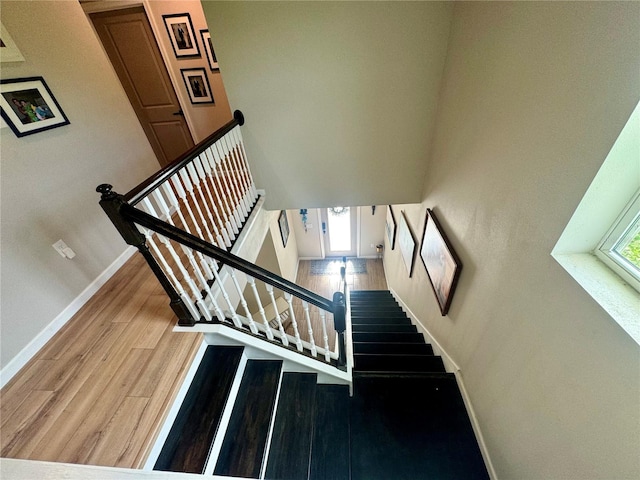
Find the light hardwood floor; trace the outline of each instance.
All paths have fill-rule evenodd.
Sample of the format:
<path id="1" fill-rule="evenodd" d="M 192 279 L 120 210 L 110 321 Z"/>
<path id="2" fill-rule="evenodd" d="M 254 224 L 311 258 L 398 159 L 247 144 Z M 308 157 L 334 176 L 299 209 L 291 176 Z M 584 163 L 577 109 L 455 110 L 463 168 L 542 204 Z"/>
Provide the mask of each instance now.
<path id="1" fill-rule="evenodd" d="M 5 457 L 133 468 L 140 468 L 144 463 L 163 419 L 202 340 L 198 333 L 177 333 L 172 331 L 176 319 L 168 304 L 168 299 L 140 256 L 136 254 L 99 291 L 0 392 L 0 456 Z M 310 275 L 308 261 L 300 261 L 297 283 L 330 299 L 333 293 L 335 278 L 324 275 Z M 367 275 L 354 275 L 349 279 L 351 289 L 387 289 L 381 260 L 367 260 Z"/>

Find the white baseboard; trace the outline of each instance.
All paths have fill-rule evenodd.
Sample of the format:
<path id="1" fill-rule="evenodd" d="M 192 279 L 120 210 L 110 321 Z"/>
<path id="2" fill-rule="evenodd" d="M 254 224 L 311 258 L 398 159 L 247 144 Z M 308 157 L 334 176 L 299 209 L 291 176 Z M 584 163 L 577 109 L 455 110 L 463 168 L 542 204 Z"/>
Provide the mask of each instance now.
<path id="1" fill-rule="evenodd" d="M 466 408 L 487 469 L 491 480 L 497 480 L 497 476 L 494 468 L 474 410 L 463 380 L 461 369 L 453 359 L 439 343 L 424 325 L 413 313 L 410 308 L 406 305 L 395 291 L 389 287 L 392 294 L 408 315 L 421 333 L 426 337 L 425 340 L 432 345 L 435 354 L 441 356 L 447 372 L 454 374 L 462 397 Z"/>
<path id="2" fill-rule="evenodd" d="M 28 362 L 81 308 L 124 264 L 128 260 L 136 253 L 135 247 L 130 246 L 110 265 L 90 284 L 48 325 L 35 337 L 12 359 L 7 364 L 0 372 L 0 388 L 4 387 Z"/>

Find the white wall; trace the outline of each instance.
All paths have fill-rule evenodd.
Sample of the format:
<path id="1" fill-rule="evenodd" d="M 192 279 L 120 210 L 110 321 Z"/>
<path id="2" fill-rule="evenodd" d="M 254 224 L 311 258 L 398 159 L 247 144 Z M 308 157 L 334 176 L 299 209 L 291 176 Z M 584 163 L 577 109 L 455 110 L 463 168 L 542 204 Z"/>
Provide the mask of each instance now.
<path id="1" fill-rule="evenodd" d="M 449 31 L 449 21 L 453 4 L 448 2 L 219 2 L 205 1 L 203 6 L 208 23 L 214 36 L 231 108 L 243 110 L 247 120 L 243 134 L 257 184 L 270 193 L 265 208 L 273 209 L 404 202 L 419 202 L 426 168 L 424 161 L 428 152 Z"/>
<path id="2" fill-rule="evenodd" d="M 34 2 L 2 1 L 2 21 L 25 58 L 24 62 L 2 64 L 2 79 L 43 76 L 70 121 L 70 125 L 20 138 L 8 128 L 1 129 L 1 276 L 1 364 L 3 368 L 48 325 L 124 251 L 126 246 L 99 206 L 95 186 L 109 182 L 122 194 L 160 167 L 112 69 L 107 62 L 78 2 Z M 64 239 L 77 255 L 73 260 L 63 259 L 50 245 L 59 239 Z"/>
<path id="3" fill-rule="evenodd" d="M 640 97 L 640 3 L 527 3 L 474 2 L 456 5 L 433 146 L 422 205 L 394 206 L 395 213 L 405 208 L 411 226 L 421 238 L 426 208 L 434 208 L 465 266 L 448 317 L 441 316 L 419 258 L 410 281 L 397 251 L 386 251 L 385 268 L 391 287 L 400 295 L 462 369 L 462 374 L 499 479 L 640 479 L 640 352 L 637 345 L 549 255 L 552 249 Z"/>

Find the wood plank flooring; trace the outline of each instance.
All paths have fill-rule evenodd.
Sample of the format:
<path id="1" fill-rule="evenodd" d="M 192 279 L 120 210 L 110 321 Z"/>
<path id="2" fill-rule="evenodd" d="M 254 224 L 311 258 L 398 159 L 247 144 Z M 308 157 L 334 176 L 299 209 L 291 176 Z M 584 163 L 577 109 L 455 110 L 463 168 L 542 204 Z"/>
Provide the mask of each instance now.
<path id="1" fill-rule="evenodd" d="M 171 331 L 177 320 L 168 304 L 168 299 L 140 255 L 136 254 L 122 267 L 0 392 L 0 456 L 4 457 L 132 468 L 140 468 L 144 463 L 163 420 L 202 341 L 201 335 L 196 333 L 178 333 Z M 332 297 L 338 280 L 329 276 L 310 274 L 309 261 L 300 261 L 297 283 L 328 298 Z M 349 280 L 351 289 L 387 289 L 381 260 L 367 259 L 367 274 L 353 275 Z M 296 313 L 297 318 L 304 318 L 301 310 Z"/>

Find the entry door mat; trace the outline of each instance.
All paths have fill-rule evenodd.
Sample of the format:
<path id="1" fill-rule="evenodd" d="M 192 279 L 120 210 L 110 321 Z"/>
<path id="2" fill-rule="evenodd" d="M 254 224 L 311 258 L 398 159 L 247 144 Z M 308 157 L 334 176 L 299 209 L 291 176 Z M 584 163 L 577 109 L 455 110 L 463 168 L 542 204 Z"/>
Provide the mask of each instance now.
<path id="1" fill-rule="evenodd" d="M 342 260 L 311 260 L 310 271 L 310 275 L 339 275 L 341 266 L 343 265 Z M 366 259 L 359 259 L 355 258 L 353 259 L 347 259 L 346 265 L 347 265 L 346 274 L 367 274 Z"/>

